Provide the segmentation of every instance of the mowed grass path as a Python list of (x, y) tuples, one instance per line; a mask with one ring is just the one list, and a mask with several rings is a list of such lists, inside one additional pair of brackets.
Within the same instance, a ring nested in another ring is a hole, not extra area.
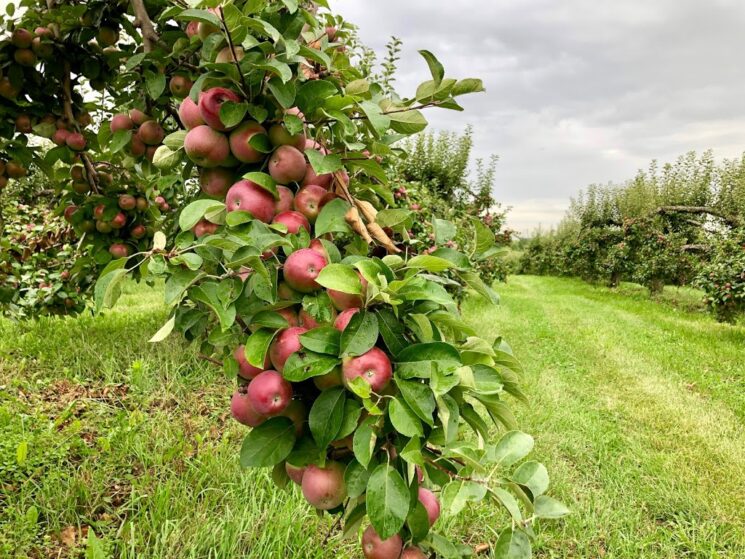
[[(277, 491), (267, 471), (241, 471), (236, 461), (244, 429), (230, 420), (227, 411), (231, 382), (217, 368), (196, 359), (194, 350), (174, 338), (154, 347), (146, 342), (167, 317), (158, 292), (131, 286), (115, 311), (105, 316), (18, 324), (0, 320), (0, 557), (80, 557), (88, 526), (102, 539), (103, 556), (133, 558), (360, 558), (357, 542), (334, 540), (322, 545), (331, 522), (315, 517), (296, 490)], [(544, 523), (538, 531), (537, 557), (617, 557), (621, 558), (745, 557), (745, 330), (636, 297), (618, 295), (570, 280), (518, 277), (499, 287), (504, 303), (495, 312), (474, 299), (463, 305), (467, 319), (488, 336), (505, 335), (526, 367), (525, 387), (533, 406), (517, 408), (524, 429), (537, 437), (535, 457), (546, 462), (552, 475), (552, 494), (570, 505), (574, 513), (562, 523)], [(474, 507), (456, 521), (440, 520), (446, 532), (471, 544), (494, 540), (494, 531), (504, 525), (504, 514), (488, 507)]]
[(466, 305), (466, 314), (473, 323), (506, 337), (526, 367), (526, 388), (533, 406), (518, 413), (524, 429), (536, 435), (538, 457), (550, 466), (556, 496), (569, 503), (575, 513), (560, 526), (545, 525), (541, 535), (543, 557), (695, 558), (745, 557), (745, 328), (717, 324), (705, 315), (682, 312), (662, 303), (624, 296), (574, 280), (516, 276), (500, 288), (503, 304), (499, 312), (486, 314), (473, 300)]

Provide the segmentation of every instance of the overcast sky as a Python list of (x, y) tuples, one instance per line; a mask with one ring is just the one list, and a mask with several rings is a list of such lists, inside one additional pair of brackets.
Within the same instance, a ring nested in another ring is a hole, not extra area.
[(393, 34), (405, 41), (397, 88), (403, 95), (411, 95), (417, 84), (429, 77), (427, 66), (416, 51), (425, 48), (437, 54), (450, 77), (482, 77), (488, 92), (463, 98), (466, 113), (430, 110), (427, 115), (434, 129), (460, 130), (469, 122), (475, 127), (476, 155), (485, 157), (494, 152), (500, 156), (496, 188), (497, 199), (513, 208), (508, 224), (523, 232), (558, 223), (571, 195), (592, 182), (624, 181), (654, 158), (666, 162), (689, 150), (713, 149), (718, 157), (737, 157), (745, 148), (745, 0), (460, 0), (332, 0), (332, 7), (359, 26), (362, 40), (382, 55), (386, 41)]

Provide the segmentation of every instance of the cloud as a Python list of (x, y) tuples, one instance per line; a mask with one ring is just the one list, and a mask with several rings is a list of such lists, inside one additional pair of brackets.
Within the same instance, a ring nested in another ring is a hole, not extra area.
[(465, 114), (431, 110), (427, 116), (435, 129), (462, 130), (467, 122), (475, 126), (476, 156), (500, 155), (495, 195), (514, 208), (510, 225), (523, 231), (560, 221), (561, 213), (555, 209), (588, 184), (629, 179), (652, 159), (670, 160), (687, 151), (713, 148), (719, 157), (737, 157), (745, 148), (745, 105), (741, 101), (745, 77), (740, 56), (745, 49), (745, 2), (738, 0), (629, 0), (613, 3), (584, 0), (461, 0), (453, 3), (442, 0), (333, 0), (333, 7), (359, 26), (362, 40), (381, 54), (391, 34), (403, 38), (404, 46), (397, 86), (402, 93), (410, 94), (429, 72), (416, 50), (426, 48), (434, 52), (452, 77), (481, 77), (488, 93), (464, 98)]

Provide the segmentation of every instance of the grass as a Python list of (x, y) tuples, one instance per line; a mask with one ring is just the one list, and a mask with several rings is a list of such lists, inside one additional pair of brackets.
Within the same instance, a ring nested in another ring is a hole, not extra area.
[[(227, 409), (232, 382), (217, 368), (196, 359), (195, 350), (174, 338), (153, 348), (145, 342), (167, 317), (158, 293), (131, 286), (115, 311), (105, 316), (20, 323), (0, 322), (0, 557), (82, 557), (87, 529), (96, 531), (105, 557), (142, 558), (293, 558), (360, 557), (356, 543), (334, 539), (322, 546), (331, 521), (313, 515), (295, 488), (287, 492), (275, 489), (267, 471), (242, 471), (236, 463), (244, 430), (229, 419)], [(745, 557), (745, 328), (720, 325), (684, 304), (658, 304), (629, 292), (616, 293), (567, 279), (516, 277), (500, 289), (504, 304), (495, 312), (474, 299), (465, 303), (465, 316), (487, 336), (505, 335), (526, 367), (525, 387), (533, 406), (517, 408), (522, 427), (537, 437), (535, 456), (547, 464), (552, 475), (552, 494), (570, 505), (574, 513), (561, 523), (544, 523), (537, 532), (537, 557), (714, 558)], [(440, 520), (446, 533), (473, 543), (491, 540), (505, 519), (499, 511), (480, 505), (454, 520)]]

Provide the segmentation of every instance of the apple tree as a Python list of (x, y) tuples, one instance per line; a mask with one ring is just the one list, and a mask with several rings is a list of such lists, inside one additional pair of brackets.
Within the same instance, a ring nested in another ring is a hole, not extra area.
[[(562, 517), (568, 509), (546, 494), (550, 480), (544, 465), (528, 458), (534, 439), (518, 430), (509, 401), (526, 399), (520, 388), (520, 366), (505, 340), (487, 341), (460, 316), (452, 291), (471, 289), (491, 304), (497, 297), (475, 272), (474, 263), (494, 252), (494, 233), (475, 222), (456, 234), (471, 238), (465, 251), (446, 246), (418, 255), (407, 232), (413, 212), (397, 206), (388, 176), (404, 152), (401, 141), (427, 127), (424, 109), (462, 110), (457, 98), (483, 90), (480, 79), (450, 78), (432, 52), (420, 51), (431, 75), (410, 97), (400, 97), (365, 71), (353, 27), (331, 13), (325, 2), (242, 0), (203, 2), (49, 2), (20, 2), (25, 10), (7, 18), (8, 37), (0, 44), (2, 112), (7, 160), (38, 168), (54, 180), (58, 210), (77, 237), (86, 272), (96, 269), (95, 306), (99, 312), (114, 305), (126, 278), (162, 279), (171, 316), (151, 340), (155, 343), (176, 332), (196, 345), (201, 355), (237, 380), (229, 407), (235, 420), (249, 427), (239, 457), (244, 468), (268, 467), (280, 487), (294, 481), (312, 508), (337, 516), (345, 537), (361, 534), (362, 552), (368, 558), (464, 557), (474, 550), (437, 532), (438, 516), (456, 514), (473, 503), (489, 499), (505, 510), (505, 525), (492, 546), (496, 557), (531, 557), (532, 526), (537, 519)], [(56, 145), (50, 149), (35, 140), (46, 137)], [(456, 226), (441, 220), (436, 226), (449, 230)]]

